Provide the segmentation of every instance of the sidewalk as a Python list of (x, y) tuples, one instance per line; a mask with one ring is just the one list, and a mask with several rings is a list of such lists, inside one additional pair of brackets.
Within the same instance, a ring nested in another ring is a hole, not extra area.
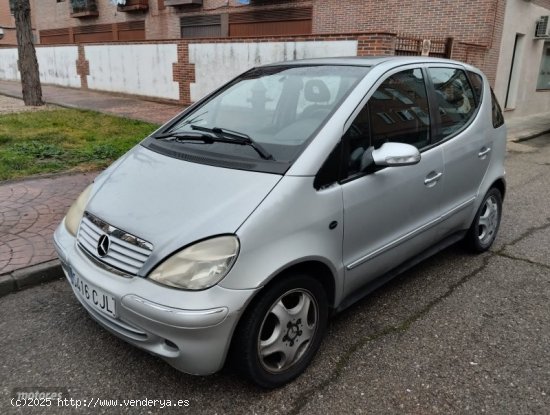
[(58, 278), (62, 275), (57, 261), (52, 239), (53, 233), (70, 206), (84, 188), (93, 181), (96, 173), (85, 173), (70, 175), (55, 175), (45, 178), (6, 182), (0, 185), (0, 297), (12, 291), (50, 279)]
[[(48, 280), (61, 277), (62, 273), (55, 255), (52, 239), (53, 232), (78, 194), (94, 179), (96, 172), (83, 174), (67, 174), (16, 181), (0, 182), (0, 296)], [(49, 103), (92, 110), (153, 122), (163, 123), (183, 109), (177, 106), (146, 101), (104, 93), (86, 91), (50, 86), (43, 86), (44, 99)], [(522, 151), (521, 147), (528, 147), (518, 142), (550, 131), (550, 114), (544, 114), (514, 119), (507, 122), (509, 134), (508, 138), (509, 150)], [(20, 83), (0, 81), (0, 95), (20, 97)]]
[(543, 134), (550, 131), (550, 114), (543, 113), (545, 114), (539, 114), (523, 117), (512, 118), (512, 119), (506, 122), (508, 133), (508, 141), (519, 142), (527, 140)]
[[(94, 91), (87, 91), (76, 89), (59, 87), (48, 85), (43, 85), (42, 88), (44, 102), (66, 107), (92, 110), (118, 116), (130, 118), (153, 123), (161, 124), (167, 121), (185, 108), (179, 105), (154, 102), (141, 99)], [(5, 95), (17, 98), (22, 98), (21, 86), (20, 82), (8, 81), (0, 81), (0, 95)]]

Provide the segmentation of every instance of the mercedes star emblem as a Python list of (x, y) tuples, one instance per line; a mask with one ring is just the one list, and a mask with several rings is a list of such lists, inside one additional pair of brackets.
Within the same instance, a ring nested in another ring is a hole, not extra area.
[(97, 252), (100, 257), (103, 257), (107, 255), (109, 251), (110, 243), (109, 235), (103, 234), (99, 239), (97, 247)]

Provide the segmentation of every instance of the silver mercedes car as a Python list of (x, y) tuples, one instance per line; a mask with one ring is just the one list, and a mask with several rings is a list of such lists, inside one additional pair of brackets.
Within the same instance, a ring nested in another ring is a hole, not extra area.
[(476, 253), (488, 250), (497, 236), (505, 191), (504, 161), (506, 134), (503, 116), (486, 78), (477, 68), (455, 61), (422, 57), (316, 59), (272, 64), (251, 69), (199, 101), (153, 133), (98, 176), (77, 199), (54, 234), (55, 243), (65, 274), (76, 296), (95, 321), (120, 338), (159, 357), (185, 373), (204, 375), (218, 371), (228, 361), (260, 387), (271, 388), (285, 384), (303, 372), (318, 350), (330, 315), (340, 311), (419, 261), (461, 240)]

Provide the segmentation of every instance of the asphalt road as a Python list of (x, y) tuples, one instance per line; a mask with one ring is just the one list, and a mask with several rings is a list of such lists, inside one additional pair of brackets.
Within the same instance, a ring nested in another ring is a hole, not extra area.
[[(320, 352), (306, 373), (290, 385), (268, 393), (248, 384), (230, 372), (199, 378), (179, 373), (160, 360), (128, 345), (108, 333), (91, 320), (76, 301), (67, 282), (62, 280), (0, 298), (0, 413), (122, 413), (293, 414), (403, 413), (424, 414), (439, 413), (548, 414), (550, 406), (550, 134), (524, 143), (525, 153), (510, 152), (507, 159), (508, 187), (500, 233), (491, 252), (476, 257), (455, 246), (424, 262), (333, 319)], [(18, 387), (67, 387), (70, 398), (90, 401), (94, 399), (187, 399), (189, 406), (176, 409), (155, 407), (75, 408), (14, 408), (9, 403), (14, 389)]]

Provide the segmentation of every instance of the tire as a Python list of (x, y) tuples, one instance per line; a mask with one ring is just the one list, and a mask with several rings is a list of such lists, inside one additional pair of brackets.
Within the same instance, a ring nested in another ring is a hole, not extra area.
[(499, 190), (495, 188), (491, 188), (485, 196), (475, 216), (471, 226), (465, 238), (465, 242), (468, 249), (476, 253), (481, 253), (487, 251), (492, 245), (497, 235), (502, 215), (502, 196)]
[(279, 387), (287, 383), (302, 373), (312, 360), (320, 345), (326, 329), (328, 314), (327, 296), (321, 283), (309, 275), (290, 275), (267, 286), (257, 299), (248, 307), (235, 332), (232, 345), (231, 360), (234, 367), (258, 386), (269, 389)]

